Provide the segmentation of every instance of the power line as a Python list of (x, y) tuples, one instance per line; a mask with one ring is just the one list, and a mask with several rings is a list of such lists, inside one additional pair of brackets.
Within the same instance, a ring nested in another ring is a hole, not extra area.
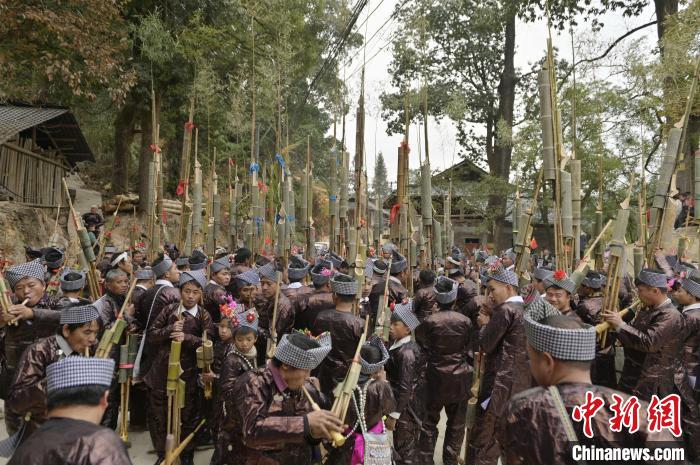
[(361, 64), (351, 73), (346, 77), (346, 81), (347, 80), (354, 76), (358, 72), (368, 63), (374, 58), (382, 51), (388, 46), (392, 44), (393, 40), (398, 36), (400, 30), (396, 30), (386, 43), (373, 55), (362, 64)]
[[(393, 21), (397, 18), (400, 11), (408, 2), (410, 0), (404, 0), (387, 19), (374, 33), (365, 43), (363, 47), (367, 47), (381, 30), (391, 21)], [(357, 56), (361, 52), (358, 50), (354, 55), (345, 61), (346, 64), (350, 64)]]

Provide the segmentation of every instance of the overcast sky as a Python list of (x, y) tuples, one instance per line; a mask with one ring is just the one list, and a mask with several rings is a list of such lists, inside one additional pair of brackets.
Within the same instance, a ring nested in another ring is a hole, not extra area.
[[(398, 0), (370, 0), (356, 24), (362, 25), (358, 33), (366, 34), (367, 48), (364, 54), (367, 58), (365, 84), (366, 101), (365, 144), (366, 160), (370, 182), (373, 177), (376, 152), (383, 152), (391, 183), (396, 181), (397, 149), (402, 139), (402, 135), (387, 136), (385, 122), (381, 119), (379, 96), (382, 91), (391, 89), (390, 78), (388, 70), (392, 57), (392, 47), (388, 43), (397, 27), (397, 20), (389, 21), (380, 31), (379, 29), (390, 17)], [(517, 68), (530, 69), (530, 64), (542, 58), (546, 52), (547, 29), (545, 20), (534, 23), (517, 22), (516, 31), (516, 49), (515, 64)], [(431, 120), (429, 127), (431, 165), (433, 169), (443, 169), (459, 161), (455, 126), (448, 120), (443, 120), (440, 125)], [(642, 14), (634, 18), (624, 18), (619, 14), (609, 14), (604, 19), (605, 26), (598, 36), (604, 47), (630, 29), (656, 19), (651, 1)], [(360, 69), (364, 53), (360, 52), (346, 68), (348, 84), (355, 96), (359, 93), (360, 79)], [(356, 97), (352, 97), (352, 105), (346, 120), (346, 146), (352, 155), (355, 150), (355, 127)], [(567, 30), (563, 35), (555, 35), (553, 39), (560, 55), (570, 61), (571, 55), (571, 38)], [(419, 168), (417, 144), (418, 131), (414, 125), (410, 132), (411, 136), (410, 169)], [(645, 37), (651, 47), (656, 43), (656, 27), (649, 27), (635, 34), (631, 38)], [(575, 36), (590, 34), (590, 25), (582, 22), (574, 32)], [(585, 57), (577, 52), (577, 60)]]

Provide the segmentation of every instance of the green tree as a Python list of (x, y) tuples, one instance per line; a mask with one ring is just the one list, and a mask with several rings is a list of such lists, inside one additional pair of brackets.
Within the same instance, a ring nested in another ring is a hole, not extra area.
[(389, 195), (390, 191), (387, 168), (384, 160), (383, 153), (379, 151), (375, 164), (374, 176), (372, 189), (374, 195), (382, 199), (386, 199)]

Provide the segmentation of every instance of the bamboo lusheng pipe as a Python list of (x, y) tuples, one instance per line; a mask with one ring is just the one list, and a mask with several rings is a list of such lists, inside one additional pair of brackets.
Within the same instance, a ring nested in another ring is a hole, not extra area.
[(168, 432), (172, 432), (173, 412), (173, 408), (181, 372), (182, 371), (180, 363), (181, 349), (181, 342), (177, 341), (171, 341), (170, 353), (169, 353), (167, 377), (166, 382), (166, 391), (168, 403), (168, 411), (166, 429)]
[[(329, 248), (332, 250), (338, 250), (337, 240), (338, 232), (336, 226), (338, 211), (337, 175), (338, 167), (338, 152), (335, 146), (335, 136), (334, 138), (334, 144), (330, 151), (329, 182), (329, 215), (330, 221), (329, 226), (330, 230), (329, 239)], [(335, 121), (334, 123), (334, 131), (335, 129)]]
[(276, 351), (277, 345), (277, 332), (276, 327), (278, 315), (278, 309), (279, 299), (281, 284), (281, 279), (282, 273), (276, 272), (277, 276), (275, 296), (272, 319), (270, 323), (270, 336), (267, 341), (266, 355), (268, 359), (272, 359)]
[(540, 119), (542, 130), (543, 149), (542, 149), (544, 178), (547, 182), (556, 180), (556, 173), (554, 155), (553, 115), (552, 110), (550, 73), (546, 68), (539, 71), (538, 76), (538, 82), (540, 106)]
[[(305, 221), (306, 225), (306, 243), (307, 255), (310, 259), (315, 258), (315, 233), (313, 219), (313, 165), (310, 142), (309, 142), (307, 153), (307, 165), (306, 174), (308, 178), (307, 182), (306, 209), (308, 217)], [(290, 182), (290, 190), (291, 188), (291, 180)], [(292, 194), (292, 201), (294, 197)]]
[(375, 334), (379, 336), (384, 340), (388, 340), (389, 334), (388, 335), (389, 324), (386, 322), (390, 320), (390, 312), (388, 300), (388, 292), (390, 279), (390, 273), (392, 258), (390, 258), (388, 262), (384, 277), (385, 279), (384, 290), (382, 300), (382, 307), (379, 309), (375, 326)]
[[(310, 403), (313, 411), (319, 411), (323, 409), (317, 404), (308, 391), (305, 386), (302, 386), (302, 390)], [(345, 438), (338, 432), (334, 431), (330, 433), (331, 435), (331, 439), (334, 444), (339, 444), (338, 448), (345, 442)]]
[(469, 445), (469, 434), (472, 429), (476, 419), (476, 414), (481, 385), (482, 376), (484, 371), (486, 354), (478, 351), (475, 355), (474, 371), (474, 375), (470, 391), (472, 395), (468, 401), (467, 408), (465, 426), (464, 449), (464, 453), (460, 458), (460, 463), (465, 464), (468, 453)]
[[(197, 366), (203, 373), (207, 373), (211, 371), (211, 365), (212, 365), (214, 356), (213, 351), (213, 342), (207, 338), (207, 332), (205, 330), (202, 336), (202, 345), (196, 349)], [(205, 399), (210, 399), (213, 391), (212, 383), (209, 381), (204, 383), (204, 395)]]
[(82, 222), (82, 220), (78, 215), (73, 206), (66, 180), (63, 178), (63, 184), (72, 218), (81, 247), (83, 256), (88, 265), (88, 272), (87, 274), (90, 296), (93, 301), (97, 300), (101, 294), (99, 284), (99, 276), (96, 269), (95, 262), (96, 258), (87, 232)]
[(122, 372), (125, 372), (126, 378), (121, 386), (122, 392), (122, 402), (120, 418), (120, 436), (124, 442), (128, 442), (128, 411), (130, 400), (130, 388), (133, 375), (133, 369), (137, 354), (139, 345), (139, 338), (135, 335), (128, 335), (126, 347), (127, 351), (126, 358), (126, 366), (122, 362), (123, 358), (120, 351), (120, 366), (119, 374), (120, 378), (119, 382), (122, 383)]
[(115, 212), (110, 219), (110, 224), (104, 228), (104, 230), (100, 237), (99, 241), (93, 245), (93, 249), (99, 246), (99, 251), (96, 260), (97, 263), (101, 263), (104, 257), (105, 251), (106, 240), (107, 236), (111, 234), (115, 227), (116, 222), (123, 199), (120, 195), (118, 202)]
[(581, 258), (581, 203), (581, 160), (571, 160), (571, 173), (572, 207), (574, 242), (574, 259), (577, 260)]
[(587, 249), (584, 253), (576, 268), (571, 275), (571, 280), (575, 283), (577, 288), (578, 288), (588, 272), (590, 268), (590, 259), (595, 248), (605, 232), (614, 221), (609, 220), (592, 243), (591, 242)]
[[(172, 465), (179, 456), (184, 450), (187, 446), (192, 440), (196, 434), (206, 422), (206, 419), (202, 419), (195, 429), (176, 447), (171, 446), (169, 455), (167, 452), (168, 448), (166, 446), (166, 457), (163, 465)], [(174, 437), (169, 439), (174, 440)]]
[[(342, 383), (338, 384), (334, 390), (335, 399), (331, 411), (339, 419), (344, 422), (354, 391), (358, 383), (361, 370), (360, 353), (362, 347), (366, 341), (369, 319), (365, 319), (365, 327), (357, 346), (355, 354), (345, 378)], [(332, 445), (337, 448), (342, 446), (345, 442), (345, 438), (341, 435), (334, 435), (334, 439)]]
[(428, 132), (428, 96), (426, 86), (423, 87), (424, 97), (424, 110), (423, 114), (424, 124), (424, 138), (425, 158), (421, 170), (421, 211), (423, 232), (425, 243), (424, 267), (433, 268), (433, 242), (434, 238), (433, 223), (432, 184), (429, 154)]
[(541, 168), (539, 172), (533, 193), (533, 199), (527, 209), (522, 213), (518, 227), (518, 237), (514, 244), (513, 250), (516, 255), (515, 266), (515, 270), (521, 277), (527, 271), (529, 264), (524, 250), (529, 249), (531, 241), (533, 227), (532, 226), (532, 219), (537, 203), (537, 201), (544, 177), (544, 168)]

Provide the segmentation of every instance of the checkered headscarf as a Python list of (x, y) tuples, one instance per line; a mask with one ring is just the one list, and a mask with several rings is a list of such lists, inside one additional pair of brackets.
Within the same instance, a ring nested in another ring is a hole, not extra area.
[(536, 267), (538, 268), (535, 268), (532, 275), (533, 275), (534, 279), (538, 280), (543, 281), (547, 278), (553, 274), (553, 271), (549, 269), (541, 267)]
[(301, 256), (293, 255), (290, 259), (288, 267), (288, 276), (291, 281), (301, 281), (305, 277), (309, 270), (311, 266), (309, 262), (303, 259)]
[(605, 276), (595, 271), (592, 271), (587, 273), (586, 277), (583, 279), (581, 284), (592, 289), (601, 289), (605, 283)]
[(210, 268), (211, 273), (217, 273), (225, 269), (229, 268), (230, 262), (228, 255), (226, 255), (216, 260), (211, 263)]
[(566, 274), (563, 270), (558, 270), (544, 280), (544, 286), (546, 290), (550, 287), (556, 287), (562, 289), (566, 291), (570, 294), (574, 294), (576, 291), (576, 285)]
[(382, 357), (380, 361), (376, 363), (370, 363), (366, 361), (360, 356), (361, 369), (361, 373), (365, 375), (371, 375), (377, 373), (386, 363), (389, 359), (389, 354), (381, 338), (375, 335), (374, 335), (363, 345), (368, 346), (373, 346), (379, 349), (382, 355)]
[[(458, 290), (458, 286), (457, 282), (441, 275), (436, 282), (436, 287), (433, 288), (433, 292), (435, 293), (435, 298), (438, 303), (445, 304), (453, 303), (456, 299)], [(452, 287), (451, 291), (445, 292), (439, 292), (437, 289), (437, 283), (447, 282), (451, 283)]]
[(155, 275), (153, 271), (150, 267), (147, 267), (140, 269), (135, 272), (135, 276), (137, 280), (144, 280), (155, 279)]
[(24, 278), (35, 278), (44, 283), (45, 277), (45, 270), (43, 265), (41, 259), (36, 259), (29, 262), (23, 263), (7, 269), (4, 274), (12, 290), (14, 291), (16, 285)]
[[(69, 269), (65, 269), (60, 278), (60, 283), (61, 290), (66, 291), (75, 291), (80, 290), (84, 288), (86, 283), (86, 276), (85, 272), (79, 270)], [(68, 280), (68, 275), (70, 274), (73, 279)]]
[(240, 287), (243, 287), (251, 285), (256, 286), (260, 283), (260, 278), (257, 271), (251, 269), (238, 274), (234, 277)]
[(232, 331), (234, 335), (237, 330), (245, 327), (253, 330), (258, 333), (259, 317), (255, 309), (246, 310), (243, 305), (237, 306), (244, 311), (236, 311), (229, 319)]
[(393, 315), (400, 319), (406, 326), (410, 328), (412, 333), (416, 331), (414, 330), (420, 325), (420, 321), (417, 318), (413, 310), (413, 301), (409, 300), (407, 304), (400, 303), (396, 303), (393, 311)]
[(353, 296), (357, 294), (357, 282), (353, 280), (348, 282), (342, 281), (338, 281), (337, 278), (341, 276), (345, 277), (350, 278), (349, 276), (341, 273), (336, 273), (330, 280), (332, 292), (336, 294), (348, 296)]
[(700, 284), (694, 280), (687, 278), (685, 278), (680, 280), (681, 285), (687, 292), (691, 294), (697, 298), (700, 298)]
[(407, 268), (408, 264), (406, 258), (396, 251), (394, 251), (390, 269), (390, 274), (395, 274), (399, 273), (403, 271)]
[(188, 260), (190, 270), (202, 270), (206, 268), (208, 260), (207, 256), (199, 250), (194, 250)]
[(316, 339), (320, 347), (309, 349), (303, 349), (296, 346), (288, 340), (289, 334), (283, 335), (277, 347), (274, 358), (289, 366), (299, 369), (304, 369), (313, 370), (318, 366), (332, 349), (332, 344), (330, 334), (326, 332)]
[(187, 271), (183, 271), (180, 275), (179, 283), (179, 287), (181, 287), (188, 282), (194, 281), (200, 285), (203, 290), (207, 283), (206, 273), (202, 270), (191, 270)]
[(644, 284), (650, 286), (650, 287), (665, 288), (667, 287), (667, 279), (665, 273), (660, 273), (650, 269), (642, 269), (639, 274), (635, 281), (636, 284)]
[(273, 282), (277, 282), (278, 273), (276, 263), (272, 261), (259, 268), (258, 267), (257, 271), (261, 280), (265, 279), (269, 280)]
[(172, 266), (173, 262), (167, 254), (164, 254), (162, 261), (157, 264), (152, 266), (152, 270), (157, 278), (161, 278), (167, 271), (169, 271)]
[(374, 266), (374, 260), (370, 259), (367, 259), (365, 263), (364, 271), (364, 275), (366, 279), (372, 279), (374, 272), (373, 270)]
[(589, 325), (579, 329), (567, 329), (557, 328), (541, 323), (548, 317), (561, 314), (554, 307), (539, 305), (536, 307), (530, 306), (524, 316), (524, 324), (528, 342), (534, 349), (551, 354), (555, 359), (571, 361), (591, 361), (595, 359), (596, 333), (595, 328)]
[(331, 262), (325, 260), (321, 260), (315, 267), (310, 270), (310, 273), (312, 281), (315, 286), (320, 286), (326, 284), (330, 281), (331, 276), (333, 272), (333, 266)]
[(520, 287), (517, 275), (513, 271), (501, 268), (500, 268), (488, 273), (488, 280), (495, 280), (512, 286), (516, 288)]
[[(372, 263), (373, 274), (384, 275), (386, 271), (386, 262), (382, 259), (381, 258), (376, 260)], [(380, 264), (385, 265), (383, 269), (376, 265)]]
[(77, 356), (75, 357), (68, 357), (49, 365), (46, 370), (47, 380), (47, 385), (46, 389), (48, 394), (56, 391), (80, 386), (95, 385), (104, 386), (106, 390), (110, 387), (113, 376), (115, 363), (113, 359), (91, 358)]
[(382, 252), (388, 254), (393, 252), (396, 248), (396, 246), (391, 242), (387, 242), (382, 245)]
[(60, 325), (69, 324), (84, 324), (96, 320), (100, 317), (98, 309), (93, 305), (86, 305), (82, 306), (76, 306), (64, 308), (61, 312), (60, 319)]

